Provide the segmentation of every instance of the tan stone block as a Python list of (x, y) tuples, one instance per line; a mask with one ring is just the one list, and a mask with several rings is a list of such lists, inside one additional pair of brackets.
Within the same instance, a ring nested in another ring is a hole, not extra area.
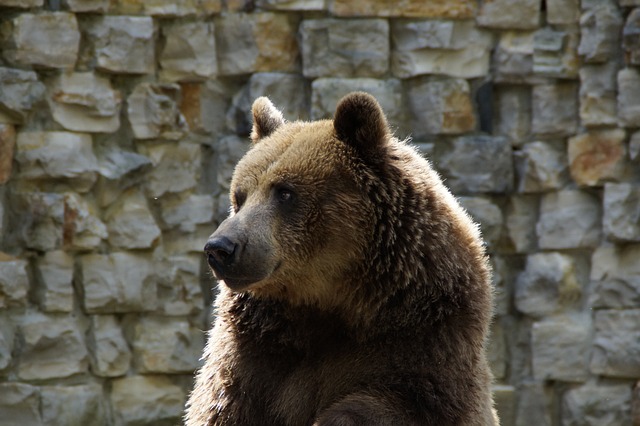
[(540, 9), (539, 0), (484, 0), (482, 4), (477, 20), (479, 25), (493, 28), (508, 29), (533, 29), (539, 27), (540, 13)]
[(472, 0), (432, 0), (428, 1), (420, 0), (362, 0), (358, 1), (346, 0), (334, 0), (330, 10), (334, 14), (338, 16), (368, 16), (391, 17), (417, 17), (434, 18), (457, 19), (465, 19), (474, 18), (477, 10), (477, 2)]
[(14, 152), (16, 135), (14, 126), (9, 124), (0, 124), (0, 185), (6, 183), (10, 178), (12, 171), (13, 156)]
[(579, 185), (590, 186), (602, 185), (606, 181), (621, 179), (624, 172), (626, 160), (625, 131), (621, 129), (603, 130), (594, 131), (569, 138), (568, 147), (568, 158), (572, 177)]

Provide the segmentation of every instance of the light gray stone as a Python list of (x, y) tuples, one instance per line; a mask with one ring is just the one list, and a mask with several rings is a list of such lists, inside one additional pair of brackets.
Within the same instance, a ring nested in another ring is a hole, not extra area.
[(217, 181), (222, 188), (228, 191), (230, 187), (230, 183), (235, 165), (244, 155), (250, 149), (250, 142), (246, 139), (231, 135), (220, 140), (216, 161), (216, 171)]
[(19, 167), (19, 176), (24, 179), (38, 181), (50, 181), (51, 178), (68, 182), (79, 191), (86, 191), (94, 184), (97, 177), (98, 164), (93, 149), (92, 137), (88, 134), (53, 131), (49, 132), (37, 131), (22, 131), (17, 134), (15, 159)]
[(588, 376), (588, 344), (590, 336), (590, 318), (586, 315), (576, 317), (553, 317), (533, 324), (531, 332), (532, 346), (532, 356), (533, 375), (536, 380), (558, 380), (572, 382), (584, 382)]
[(34, 295), (42, 312), (71, 312), (73, 308), (73, 297), (74, 293), (72, 280), (74, 264), (73, 257), (64, 251), (53, 251), (47, 252), (42, 256), (37, 258), (35, 262), (35, 271), (34, 275), (36, 280), (35, 284)]
[(389, 26), (387, 20), (379, 19), (338, 20), (334, 19), (308, 19), (303, 21), (300, 27), (300, 42), (302, 49), (303, 75), (308, 78), (327, 77), (383, 77), (389, 69)]
[(111, 315), (94, 315), (90, 317), (90, 327), (87, 337), (87, 345), (89, 350), (92, 374), (102, 377), (112, 377), (123, 376), (128, 372), (131, 362), (131, 353), (123, 334), (123, 332), (116, 317)]
[(184, 250), (180, 255), (169, 256), (165, 264), (166, 268), (159, 280), (159, 313), (170, 316), (191, 315), (200, 313), (204, 308), (204, 298), (200, 281), (201, 279), (201, 272), (202, 256), (200, 253), (194, 254), (183, 254)]
[[(629, 58), (629, 62), (634, 65), (640, 65), (640, 7), (632, 10), (628, 16), (624, 26), (622, 35), (623, 41), (622, 45)], [(637, 6), (640, 6), (638, 2)]]
[(502, 380), (506, 378), (507, 366), (508, 359), (507, 344), (505, 337), (505, 332), (501, 322), (499, 321), (494, 321), (491, 328), (491, 332), (487, 352), (488, 359), (494, 379), (498, 380)]
[(613, 425), (631, 425), (631, 420), (630, 412), (631, 396), (630, 386), (623, 384), (602, 384), (588, 383), (576, 388), (569, 389), (563, 396), (561, 410), (562, 426), (590, 426)]
[(612, 59), (619, 45), (619, 40), (620, 30), (622, 26), (622, 17), (619, 10), (614, 6), (605, 3), (597, 7), (585, 11), (580, 19), (581, 38), (578, 48), (578, 52), (587, 63), (601, 63)]
[[(13, 170), (13, 160), (15, 149), (16, 134), (14, 125), (8, 124), (4, 124), (0, 123), (0, 185), (4, 185), (11, 177)], [(3, 223), (1, 210), (0, 212), (0, 223)], [(0, 233), (2, 229), (2, 225), (0, 225)]]
[(493, 57), (493, 63), (496, 73), (496, 80), (508, 82), (521, 82), (530, 80), (533, 72), (534, 48), (534, 32), (530, 31), (506, 31), (501, 33)]
[(476, 128), (476, 116), (468, 82), (462, 79), (433, 77), (412, 80), (407, 91), (408, 101), (412, 119), (412, 125), (415, 135), (422, 136), (433, 134), (460, 134), (472, 131)]
[(569, 183), (570, 178), (567, 163), (567, 157), (565, 147), (559, 144), (555, 144), (538, 141), (525, 144), (515, 157), (518, 180), (517, 190), (524, 193), (543, 192), (562, 188)]
[(540, 216), (536, 229), (538, 237), (539, 247), (545, 249), (564, 249), (594, 247), (600, 242), (601, 230), (601, 207), (599, 199), (589, 193), (577, 190), (563, 190), (544, 195), (541, 201)]
[(165, 194), (174, 193), (190, 190), (196, 187), (199, 177), (201, 158), (201, 149), (199, 145), (188, 142), (181, 142), (177, 143), (153, 143), (140, 148), (142, 153), (150, 159), (154, 167), (146, 177), (145, 187), (148, 195), (152, 197), (159, 197)]
[(419, 75), (430, 74), (445, 74), (453, 77), (464, 78), (471, 78), (483, 76), (489, 71), (490, 54), (492, 43), (492, 38), (490, 33), (476, 28), (473, 21), (396, 21), (392, 23), (391, 35), (393, 43), (391, 58), (393, 74), (401, 79)]
[(73, 12), (81, 13), (90, 12), (104, 13), (108, 11), (109, 7), (109, 0), (62, 0), (62, 4), (66, 7), (65, 8)]
[(506, 138), (480, 135), (476, 136), (464, 136), (436, 146), (436, 159), (435, 164), (452, 191), (457, 194), (480, 193), (499, 193), (511, 190), (513, 183), (513, 172), (511, 146)]
[(103, 395), (102, 388), (99, 384), (86, 384), (88, 385), (64, 386), (44, 386), (40, 388), (42, 404), (42, 418), (44, 425), (52, 425), (81, 426), (94, 423), (99, 419), (106, 419), (106, 406)]
[(10, 426), (23, 426), (30, 425), (39, 426), (43, 424), (39, 409), (40, 403), (40, 393), (38, 387), (22, 383), (12, 382), (0, 383), (0, 416), (3, 420), (3, 425)]
[(632, 378), (640, 377), (640, 330), (638, 326), (640, 322), (640, 309), (629, 309), (625, 310), (600, 310), (595, 313), (595, 332), (591, 357), (590, 368), (592, 373), (609, 377)]
[(617, 79), (618, 83), (618, 116), (622, 124), (626, 127), (637, 127), (640, 122), (640, 70), (633, 68), (626, 68), (619, 71)]
[(45, 86), (39, 81), (36, 72), (0, 67), (0, 85), (2, 89), (0, 92), (0, 122), (5, 123), (21, 124), (25, 122), (29, 114), (35, 105), (44, 98)]
[(162, 31), (165, 38), (165, 44), (160, 55), (160, 78), (167, 81), (190, 81), (211, 78), (217, 73), (217, 65), (214, 26), (213, 22), (180, 22), (167, 25)]
[(88, 313), (112, 313), (152, 311), (157, 308), (157, 290), (154, 266), (149, 255), (120, 252), (107, 255), (97, 254), (83, 255), (79, 257), (79, 283), (81, 284), (84, 309)]
[(0, 308), (4, 309), (16, 307), (24, 307), (27, 303), (27, 294), (29, 287), (29, 279), (27, 273), (27, 261), (0, 252)]
[(144, 2), (130, 2), (127, 0), (120, 0), (123, 6), (130, 8), (133, 5), (141, 7), (145, 14), (150, 15), (164, 17), (180, 17), (196, 15), (202, 17), (211, 15), (211, 14), (220, 12), (221, 8), (221, 0), (183, 0), (178, 2), (169, 0), (156, 0)]
[(326, 9), (326, 0), (258, 0), (257, 3), (259, 7), (270, 10), (303, 11), (320, 11)]
[(131, 188), (121, 195), (116, 203), (109, 208), (105, 215), (108, 231), (108, 239), (110, 244), (114, 247), (125, 249), (136, 249), (149, 248), (155, 245), (160, 237), (161, 232), (148, 206), (147, 201), (139, 189), (135, 188)]
[(556, 25), (565, 25), (578, 24), (580, 17), (580, 0), (546, 0), (546, 18), (548, 23)]
[(107, 228), (103, 222), (98, 217), (99, 212), (96, 206), (89, 203), (89, 199), (84, 199), (74, 193), (68, 193), (64, 195), (64, 201), (63, 244), (66, 248), (80, 250), (94, 249), (100, 245), (103, 239), (107, 239)]
[(88, 356), (81, 329), (73, 316), (47, 316), (37, 312), (25, 317), (19, 327), (24, 343), (20, 355), (20, 360), (17, 370), (17, 376), (23, 380), (42, 380), (69, 377), (78, 374), (86, 373), (88, 369)]
[(166, 374), (185, 373), (192, 373), (198, 366), (198, 361), (204, 347), (204, 334), (199, 330), (193, 327), (185, 320), (175, 318), (157, 317), (142, 317), (133, 327), (132, 337), (134, 362), (138, 371), (142, 373), (162, 373)]
[(188, 129), (184, 118), (181, 114), (179, 108), (180, 86), (173, 84), (140, 83), (134, 90), (127, 100), (127, 111), (134, 135), (137, 139), (152, 139), (156, 138), (171, 139), (180, 139)]
[(608, 62), (601, 65), (586, 65), (581, 68), (579, 72), (580, 78), (580, 87), (579, 91), (580, 105), (579, 113), (582, 124), (587, 127), (594, 126), (609, 126), (617, 124), (616, 78), (618, 67), (615, 62)]
[(575, 182), (583, 186), (599, 186), (608, 181), (620, 181), (624, 179), (628, 161), (627, 150), (625, 142), (626, 134), (623, 129), (608, 129), (604, 130), (594, 130), (568, 138), (568, 158), (571, 175)]
[(519, 275), (515, 284), (515, 305), (519, 311), (530, 316), (538, 318), (565, 311), (571, 307), (578, 307), (581, 300), (583, 286), (586, 280), (586, 274), (578, 270), (579, 266), (573, 257), (556, 252), (547, 252), (528, 255), (525, 270)]
[(539, 26), (540, 14), (539, 0), (495, 0), (482, 3), (477, 19), (478, 25), (492, 28), (505, 29), (518, 29), (523, 30), (530, 29), (534, 29)]
[(103, 16), (88, 22), (85, 29), (88, 40), (92, 46), (97, 68), (108, 73), (137, 74), (147, 74), (155, 72), (155, 30), (152, 18), (143, 16)]
[(53, 68), (74, 68), (77, 59), (80, 40), (80, 33), (75, 15), (67, 12), (42, 12), (37, 14), (25, 13), (20, 14), (13, 19), (2, 24), (5, 28), (4, 32), (10, 34), (5, 43), (4, 56), (11, 64), (29, 65)]
[[(212, 119), (212, 117), (223, 117), (228, 110), (232, 99), (239, 89), (236, 84), (226, 80), (209, 79), (202, 83), (181, 83), (182, 101), (180, 107), (181, 112), (185, 119), (191, 132), (199, 134), (213, 135), (213, 138), (209, 139), (209, 144), (214, 144), (219, 136), (228, 132), (226, 120), (218, 119)], [(293, 74), (285, 74), (289, 76), (293, 76)]]
[(505, 217), (505, 224), (508, 243), (516, 253), (524, 253), (534, 251), (537, 246), (536, 225), (538, 219), (539, 201), (538, 197), (530, 195), (514, 195), (509, 198), (506, 208)]
[(608, 308), (621, 309), (634, 308), (640, 305), (640, 264), (637, 260), (640, 256), (640, 245), (629, 244), (620, 246), (600, 246), (594, 252), (592, 258), (591, 279), (593, 283), (593, 288), (589, 304), (595, 308)]
[(164, 223), (170, 227), (176, 227), (182, 231), (187, 232), (191, 232), (195, 231), (197, 225), (209, 223), (213, 220), (214, 208), (214, 200), (212, 196), (208, 195), (188, 194), (189, 195), (177, 194), (177, 195), (163, 197), (161, 201), (161, 216)]
[(547, 394), (548, 393), (541, 381), (530, 381), (521, 384), (518, 388), (518, 401), (517, 405), (515, 426), (528, 426), (532, 425), (541, 426), (552, 426), (552, 417), (550, 399)]
[(631, 160), (637, 160), (640, 156), (640, 131), (635, 131), (631, 136), (629, 142), (629, 153)]
[(503, 86), (498, 88), (496, 95), (496, 104), (494, 112), (493, 128), (495, 134), (507, 137), (513, 146), (520, 146), (524, 143), (530, 132), (532, 111), (531, 108), (531, 90), (525, 86)]
[(503, 228), (503, 215), (500, 207), (489, 198), (485, 197), (459, 197), (458, 201), (468, 212), (474, 220), (480, 224), (483, 239), (487, 243), (490, 250), (495, 250), (499, 243), (502, 236)]
[(122, 150), (120, 147), (101, 144), (96, 150), (96, 154), (98, 162), (98, 171), (101, 177), (99, 178), (94, 192), (100, 206), (104, 207), (114, 202), (121, 196), (122, 192), (133, 186), (140, 185), (143, 181), (147, 172), (153, 167), (150, 159), (144, 156), (134, 152)]
[(185, 394), (183, 390), (166, 377), (156, 376), (141, 376), (137, 375), (113, 380), (112, 385), (111, 400), (116, 424), (129, 426), (144, 424), (178, 424), (183, 413)]
[(8, 230), (16, 243), (25, 247), (41, 251), (49, 251), (60, 249), (63, 243), (64, 209), (64, 196), (60, 194), (36, 192), (19, 192), (12, 195), (9, 200), (10, 214), (10, 226)]
[(577, 85), (572, 82), (560, 82), (553, 84), (543, 84), (534, 86), (532, 92), (532, 131), (534, 134), (547, 136), (566, 136), (575, 133), (577, 129), (578, 108), (577, 95)]
[(12, 321), (6, 320), (0, 317), (0, 372), (10, 367), (13, 359), (12, 354), (15, 342), (15, 328)]
[(107, 78), (98, 76), (92, 72), (73, 73), (63, 73), (53, 78), (48, 87), (48, 101), (55, 121), (66, 129), (81, 132), (100, 132), (107, 133), (114, 132), (120, 127), (120, 108), (122, 99), (120, 93), (112, 89), (110, 82)]
[(604, 215), (603, 220), (603, 228), (605, 236), (614, 241), (627, 242), (631, 241), (636, 242), (640, 241), (640, 189), (637, 185), (630, 183), (607, 183), (605, 186), (603, 206)]
[(533, 69), (535, 73), (545, 77), (568, 78), (576, 78), (580, 62), (577, 50), (580, 36), (577, 30), (573, 30), (571, 26), (566, 30), (556, 30), (546, 27), (535, 32), (534, 37), (534, 46)]

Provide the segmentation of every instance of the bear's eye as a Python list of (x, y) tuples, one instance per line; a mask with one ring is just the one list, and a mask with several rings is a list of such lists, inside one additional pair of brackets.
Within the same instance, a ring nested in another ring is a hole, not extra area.
[(234, 197), (235, 203), (234, 208), (236, 212), (240, 209), (246, 200), (246, 193), (240, 190), (236, 190), (234, 193)]
[(294, 197), (294, 193), (293, 190), (287, 187), (276, 187), (276, 197), (279, 202), (283, 203), (287, 203), (292, 201)]

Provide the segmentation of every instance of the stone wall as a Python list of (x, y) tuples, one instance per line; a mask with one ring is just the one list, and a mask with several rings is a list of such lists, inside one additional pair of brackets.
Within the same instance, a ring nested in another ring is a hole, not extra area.
[(153, 0), (0, 0), (0, 422), (4, 425), (177, 424), (204, 342), (214, 284), (200, 254), (205, 241), (227, 210), (228, 181), (235, 162), (247, 148), (251, 101), (268, 94), (290, 120), (330, 117), (339, 98), (350, 90), (365, 90), (377, 96), (400, 137), (410, 136), (433, 162), (465, 206), (481, 224), (494, 263), (497, 306), (490, 351), (503, 425), (640, 425), (640, 83), (640, 0), (401, 0), (255, 0)]

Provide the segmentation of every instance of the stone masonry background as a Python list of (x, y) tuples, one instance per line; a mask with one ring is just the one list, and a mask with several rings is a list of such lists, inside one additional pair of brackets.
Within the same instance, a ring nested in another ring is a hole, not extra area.
[(365, 90), (378, 97), (399, 137), (411, 136), (481, 226), (495, 265), (496, 317), (489, 348), (502, 424), (523, 426), (640, 425), (640, 31), (640, 0), (358, 0), (183, 0), (0, 0), (0, 385), (0, 424), (5, 425), (101, 425), (178, 424), (210, 321), (214, 283), (203, 261), (202, 246), (227, 211), (227, 186), (234, 164), (248, 147), (251, 101), (268, 94), (289, 120), (331, 117), (338, 99), (351, 90)]

